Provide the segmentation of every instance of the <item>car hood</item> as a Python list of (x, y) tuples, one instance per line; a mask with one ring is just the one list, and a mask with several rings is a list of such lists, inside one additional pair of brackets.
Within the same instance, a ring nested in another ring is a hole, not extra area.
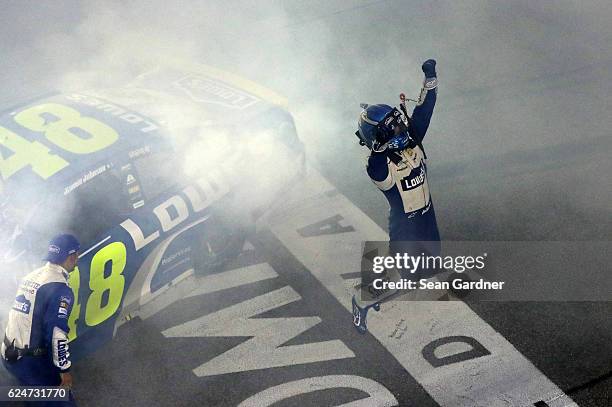
[[(139, 76), (129, 84), (116, 88), (94, 89), (76, 93), (54, 95), (36, 100), (5, 112), (0, 118), (0, 125), (18, 134), (24, 130), (14, 123), (13, 117), (15, 113), (28, 107), (46, 103), (70, 103), (85, 116), (90, 116), (117, 127), (121, 137), (114, 146), (93, 154), (67, 156), (70, 166), (43, 181), (22, 169), (7, 179), (0, 179), (0, 193), (30, 185), (50, 185), (58, 182), (62, 185), (78, 173), (85, 172), (98, 163), (107, 162), (119, 154), (127, 153), (145, 144), (159, 142), (164, 138), (175, 146), (189, 145), (196, 133), (208, 128), (222, 128), (230, 133), (236, 129), (247, 129), (264, 122), (293, 123), (285, 109), (286, 100), (272, 91), (250, 81), (208, 66), (191, 64), (180, 61), (170, 61), (165, 65), (154, 68)], [(41, 140), (49, 147), (52, 154), (56, 153), (57, 148), (46, 140)], [(27, 134), (23, 135), (31, 141), (40, 138), (40, 134)], [(138, 123), (130, 128), (124, 123), (131, 120)], [(116, 118), (124, 118), (123, 122)]]

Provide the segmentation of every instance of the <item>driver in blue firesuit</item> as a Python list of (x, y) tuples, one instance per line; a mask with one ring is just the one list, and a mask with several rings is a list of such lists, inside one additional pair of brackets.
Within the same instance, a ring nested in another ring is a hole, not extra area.
[(360, 114), (359, 131), (367, 142), (371, 150), (367, 167), (367, 173), (377, 187), (383, 192), (390, 204), (389, 229), (390, 241), (440, 241), (435, 214), (428, 186), (426, 158), (422, 143), (430, 123), (436, 101), (438, 84), (434, 60), (427, 60), (422, 67), (425, 78), (419, 99), (411, 117), (387, 105), (370, 105)]
[[(408, 115), (403, 94), (399, 96), (402, 100), (399, 109), (384, 104), (362, 105), (364, 109), (361, 113), (356, 134), (360, 140), (360, 144), (367, 146), (371, 150), (367, 166), (367, 174), (388, 200), (390, 208), (389, 221), (389, 254), (407, 252), (414, 254), (440, 255), (440, 237), (428, 183), (426, 157), (422, 143), (429, 126), (436, 101), (438, 83), (435, 60), (431, 59), (421, 64), (425, 79), (412, 116)], [(366, 321), (367, 312), (370, 307), (380, 309), (380, 303), (392, 296), (395, 292), (375, 292), (369, 287), (372, 297), (361, 303), (353, 295), (353, 323), (360, 333), (367, 332)], [(421, 278), (428, 277), (422, 269), (417, 275), (401, 275), (402, 278)]]
[[(9, 313), (4, 339), (0, 349), (4, 366), (19, 382), (23, 386), (60, 386), (71, 389), (72, 383), (70, 355), (68, 351), (68, 320), (74, 301), (73, 293), (68, 284), (68, 275), (77, 266), (80, 244), (75, 236), (67, 234), (62, 234), (55, 237), (49, 242), (45, 265), (27, 275), (22, 281), (16, 294), (15, 302)], [(70, 394), (71, 402), (52, 402), (45, 405), (59, 406), (75, 406)], [(38, 407), (46, 404), (36, 401)]]

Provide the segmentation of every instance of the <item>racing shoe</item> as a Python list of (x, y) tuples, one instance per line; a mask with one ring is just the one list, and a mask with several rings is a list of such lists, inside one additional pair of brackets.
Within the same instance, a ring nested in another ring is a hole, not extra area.
[(363, 334), (367, 333), (367, 314), (370, 308), (372, 308), (376, 311), (380, 311), (380, 303), (376, 302), (362, 307), (358, 305), (355, 294), (353, 295), (352, 300), (353, 324), (359, 333)]
[[(356, 293), (352, 296), (352, 302), (353, 324), (359, 333), (364, 334), (367, 332), (367, 314), (371, 307), (376, 311), (380, 311), (381, 304), (394, 298), (401, 291), (386, 288), (380, 289), (375, 288), (372, 281), (368, 284), (361, 283), (355, 286)], [(391, 270), (380, 276), (385, 281), (397, 281), (401, 278), (396, 271)]]

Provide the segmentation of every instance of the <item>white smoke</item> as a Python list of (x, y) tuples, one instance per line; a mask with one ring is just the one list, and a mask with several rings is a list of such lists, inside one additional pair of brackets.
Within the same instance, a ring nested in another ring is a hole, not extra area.
[[(608, 208), (612, 191), (601, 179), (609, 172), (610, 128), (612, 124), (609, 107), (612, 6), (608, 1), (577, 2), (566, 0), (548, 2), (471, 0), (458, 2), (449, 0), (421, 4), (383, 1), (236, 1), (231, 3), (216, 1), (63, 1), (47, 2), (9, 2), (3, 6), (0, 26), (4, 92), (0, 100), (8, 103), (19, 94), (52, 88), (68, 91), (119, 86), (169, 57), (204, 63), (253, 79), (288, 97), (300, 138), (306, 143), (310, 161), (360, 205), (374, 208), (368, 213), (384, 224), (386, 205), (363, 172), (363, 153), (354, 135), (360, 102), (397, 104), (400, 91), (415, 96), (421, 81), (420, 63), (430, 57), (437, 58), (440, 80), (439, 99), (425, 144), (430, 160), (431, 184), (445, 238), (471, 238), (486, 229), (490, 238), (517, 238), (541, 233), (541, 226), (524, 215), (533, 212), (546, 220), (547, 237), (562, 239), (577, 235), (598, 238), (609, 238)], [(243, 165), (259, 178), (243, 191), (252, 198), (270, 197), (278, 181), (279, 169), (295, 166), (290, 152), (264, 133), (236, 144), (234, 135), (218, 129), (212, 132), (191, 107), (171, 104), (157, 107), (173, 135), (180, 136), (197, 127), (205, 133), (202, 147), (185, 156), (186, 170), (193, 174), (217, 166), (221, 151), (238, 151), (250, 157)]]

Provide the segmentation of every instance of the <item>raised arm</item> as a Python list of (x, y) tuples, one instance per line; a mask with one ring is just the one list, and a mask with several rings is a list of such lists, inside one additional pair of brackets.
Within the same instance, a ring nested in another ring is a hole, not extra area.
[(367, 172), (369, 176), (378, 188), (384, 191), (388, 190), (393, 187), (394, 183), (392, 175), (389, 171), (387, 161), (387, 156), (385, 152), (374, 152), (368, 157)]
[(422, 67), (425, 77), (417, 105), (414, 109), (411, 120), (412, 120), (412, 129), (411, 136), (419, 143), (421, 143), (425, 136), (432, 116), (436, 101), (437, 95), (437, 88), (438, 82), (435, 68), (436, 64), (435, 60), (431, 59), (424, 62)]

